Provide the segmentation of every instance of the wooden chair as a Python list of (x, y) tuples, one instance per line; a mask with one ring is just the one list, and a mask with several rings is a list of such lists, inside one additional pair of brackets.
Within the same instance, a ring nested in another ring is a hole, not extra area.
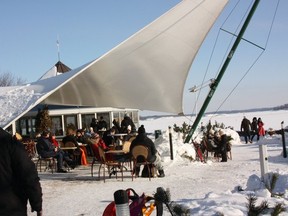
[[(134, 173), (136, 170), (136, 166), (140, 166), (143, 165), (148, 167), (149, 179), (150, 182), (151, 180), (151, 170), (152, 172), (151, 166), (153, 163), (147, 160), (149, 152), (148, 148), (143, 145), (138, 145), (134, 147), (133, 148), (131, 153), (132, 155), (133, 167)], [(133, 182), (133, 178), (134, 174), (132, 171), (132, 180)], [(137, 177), (135, 174), (135, 178)]]
[[(93, 169), (95, 164), (100, 164), (100, 161), (99, 154), (98, 154), (94, 151), (96, 151), (96, 147), (95, 149), (93, 145), (93, 147), (91, 146), (92, 153), (93, 159), (92, 157), (91, 168), (91, 177), (93, 177)], [(98, 147), (97, 150), (98, 152)]]
[(52, 157), (44, 158), (43, 158), (39, 155), (38, 154), (38, 159), (36, 163), (36, 168), (38, 171), (38, 166), (41, 173), (42, 171), (42, 164), (43, 162), (45, 167), (44, 171), (48, 170), (50, 169), (52, 173), (53, 174), (56, 169), (56, 159)]
[(131, 142), (129, 141), (125, 141), (122, 147), (122, 150), (126, 153), (130, 152), (130, 150)]
[(122, 163), (123, 169), (124, 167), (127, 171), (128, 170), (126, 166), (124, 165), (127, 164), (128, 164), (128, 166), (132, 173), (132, 165), (130, 151), (131, 142), (129, 141), (125, 141), (122, 147), (122, 151), (126, 154), (124, 158), (122, 160), (123, 165)]
[(78, 162), (80, 157), (81, 157), (81, 152), (77, 150), (76, 150), (77, 148), (75, 147), (77, 147), (74, 142), (69, 141), (63, 144), (65, 148), (66, 147), (70, 147), (75, 148), (75, 149), (68, 150), (64, 150), (68, 152), (73, 159), (73, 161)]
[(128, 140), (131, 144), (132, 142), (136, 137), (137, 136), (133, 136), (129, 138), (131, 139)]
[[(122, 177), (122, 182), (123, 180), (123, 163), (118, 161), (113, 160), (113, 158), (110, 158), (106, 157), (106, 155), (104, 151), (101, 147), (98, 147), (99, 155), (99, 162), (100, 164), (98, 174), (99, 180), (100, 178), (101, 169), (103, 166), (103, 174), (104, 182), (105, 184), (106, 175), (105, 177), (106, 170), (106, 166), (108, 169), (109, 177), (110, 177), (112, 173), (116, 175), (116, 180), (117, 178), (117, 174), (118, 170), (116, 169), (120, 169), (120, 170)], [(114, 169), (112, 172), (111, 169)]]
[(38, 170), (39, 167), (39, 171), (42, 172), (42, 164), (44, 163), (45, 168), (44, 171), (48, 170), (50, 169), (52, 173), (53, 174), (56, 169), (56, 165), (57, 165), (56, 159), (52, 157), (44, 158), (40, 156), (40, 153), (39, 155), (37, 149), (36, 145), (38, 144), (35, 144), (35, 155), (37, 155), (37, 160), (35, 165), (37, 170)]

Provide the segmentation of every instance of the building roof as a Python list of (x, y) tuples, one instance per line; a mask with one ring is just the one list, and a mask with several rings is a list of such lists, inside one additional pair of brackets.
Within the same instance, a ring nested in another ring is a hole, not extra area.
[(70, 71), (71, 71), (71, 69), (63, 63), (60, 61), (58, 61), (55, 65), (56, 68), (58, 73), (64, 73)]

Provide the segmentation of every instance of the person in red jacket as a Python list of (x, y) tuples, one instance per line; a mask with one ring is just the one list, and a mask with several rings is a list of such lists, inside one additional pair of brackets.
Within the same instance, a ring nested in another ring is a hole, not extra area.
[(94, 155), (97, 159), (98, 160), (100, 160), (100, 156), (99, 153), (98, 148), (102, 148), (104, 151), (108, 151), (109, 149), (106, 145), (104, 141), (101, 137), (99, 133), (100, 132), (96, 132), (93, 134), (92, 135), (90, 140), (92, 143), (91, 147)]
[(257, 138), (258, 141), (261, 136), (265, 136), (265, 133), (264, 124), (261, 118), (258, 118), (258, 134), (259, 136)]
[(39, 177), (33, 161), (29, 158), (27, 153), (24, 148), (24, 145), (15, 138), (12, 137), (12, 135), (0, 128), (0, 144), (1, 148), (0, 155), (0, 173), (1, 171), (0, 179), (0, 215), (14, 216), (23, 215), (23, 216), (27, 215), (27, 209), (28, 199), (31, 206), (32, 212), (36, 211), (38, 216), (42, 216), (42, 190)]

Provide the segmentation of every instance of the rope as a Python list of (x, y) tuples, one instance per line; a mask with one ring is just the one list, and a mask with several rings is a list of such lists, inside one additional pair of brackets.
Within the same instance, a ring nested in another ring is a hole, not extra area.
[[(219, 37), (221, 30), (226, 23), (229, 19), (237, 7), (240, 2), (240, 0), (238, 0), (238, 1), (234, 6), (224, 21), (219, 29), (213, 46), (208, 62), (203, 78), (201, 84), (199, 88), (199, 92), (197, 95), (196, 99), (192, 112), (193, 113), (195, 112), (197, 103), (200, 97), (201, 93), (203, 87), (205, 87), (204, 85), (206, 81), (207, 74), (211, 64), (212, 58), (214, 55), (214, 51), (215, 53), (216, 46), (219, 40)], [(232, 40), (232, 38), (228, 47), (227, 46), (226, 55), (227, 55), (229, 47), (231, 46)], [(240, 24), (244, 19), (244, 15), (241, 21), (238, 25), (236, 31), (239, 29), (240, 25)], [(224, 57), (223, 57), (222, 62), (221, 66), (223, 63), (224, 61)], [(219, 67), (218, 71), (220, 71), (220, 65)], [(248, 9), (246, 12), (247, 15), (248, 11)], [(191, 119), (190, 122), (192, 121)], [(192, 120), (192, 117), (191, 118)]]
[[(208, 62), (203, 78), (200, 86), (198, 95), (197, 95), (195, 103), (193, 109), (192, 113), (194, 113), (196, 109), (196, 106), (201, 94), (202, 89), (204, 85), (207, 74), (211, 64), (212, 59), (214, 55), (215, 50), (218, 43), (221, 30), (223, 27), (227, 22), (237, 7), (240, 2), (240, 0), (238, 0), (224, 21), (219, 29), (213, 46)], [(233, 37), (232, 37), (228, 46), (227, 47), (226, 53), (226, 57), (229, 50), (229, 46), (230, 48), (233, 40)], [(241, 22), (243, 22), (245, 16), (243, 14), (243, 16), (237, 27), (235, 31), (236, 32), (240, 27)], [(223, 65), (224, 59), (225, 59), (223, 56), (222, 62), (219, 67), (218, 72), (219, 73), (221, 65)], [(192, 121), (192, 116), (189, 118), (187, 117), (188, 121), (189, 120), (189, 125)], [(248, 13), (248, 9), (247, 8), (246, 14)], [(198, 136), (197, 134), (196, 138)], [(216, 78), (216, 75), (215, 76)]]
[(267, 37), (264, 48), (263, 48), (261, 53), (259, 55), (254, 61), (252, 64), (247, 70), (239, 81), (230, 92), (217, 109), (214, 113), (209, 120), (210, 120), (216, 115), (219, 110), (224, 104), (236, 89), (247, 75), (251, 70), (256, 63), (260, 58), (266, 49), (269, 41), (272, 30), (274, 23), (277, 11), (279, 6), (280, 0), (278, 0), (275, 11), (274, 12), (272, 21), (270, 25), (269, 31)]
[[(277, 11), (279, 6), (280, 0), (278, 0), (276, 8), (273, 17), (269, 30), (268, 34), (264, 48), (262, 51), (247, 70), (239, 81), (228, 95), (223, 101), (214, 113), (210, 118), (209, 121), (215, 116), (219, 110), (232, 94), (251, 70), (258, 61), (263, 54), (268, 44), (274, 23)], [(199, 99), (202, 88), (204, 84), (204, 80), (205, 80), (210, 66), (211, 60), (215, 50), (216, 44), (217, 44), (221, 28), (220, 28), (217, 35), (211, 54), (208, 63), (202, 82), (200, 86), (199, 93), (196, 99), (196, 101), (192, 112), (193, 114), (196, 108), (196, 104)], [(221, 27), (223, 27), (237, 6), (239, 4), (240, 0), (238, 0), (234, 7), (229, 14), (223, 23)], [(247, 9), (246, 13), (243, 16), (236, 29), (235, 31), (236, 33), (240, 26), (240, 24), (243, 22), (244, 16), (245, 18), (249, 10)], [(233, 40), (233, 36), (226, 51), (226, 56), (230, 47)], [(191, 122), (192, 117), (189, 119), (186, 115), (185, 117)], [(222, 64), (219, 65), (223, 65), (224, 58), (223, 56)], [(198, 137), (198, 133), (195, 138), (192, 140), (194, 140)], [(251, 3), (249, 7), (247, 8), (250, 8), (252, 3)], [(219, 67), (218, 74), (220, 70), (220, 68)]]

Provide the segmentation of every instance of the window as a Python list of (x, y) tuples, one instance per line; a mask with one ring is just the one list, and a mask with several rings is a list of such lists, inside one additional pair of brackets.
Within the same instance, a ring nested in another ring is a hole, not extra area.
[(92, 123), (92, 118), (96, 117), (95, 116), (95, 114), (83, 114), (81, 115), (82, 125), (83, 130), (84, 128), (88, 131), (89, 131), (90, 125), (91, 121)]
[(56, 136), (62, 136), (63, 134), (62, 121), (62, 117), (60, 116), (52, 116), (51, 118), (52, 122), (52, 126), (51, 131), (54, 132)]
[(109, 112), (104, 112), (106, 113), (97, 113), (97, 118), (99, 122), (101, 115), (103, 118), (107, 123), (107, 128), (110, 128), (111, 127), (110, 122), (110, 116)]
[(35, 134), (36, 129), (35, 126), (35, 119), (30, 117), (25, 117), (27, 118), (23, 118), (19, 120), (16, 130), (18, 132), (23, 136), (28, 136), (33, 137)]

